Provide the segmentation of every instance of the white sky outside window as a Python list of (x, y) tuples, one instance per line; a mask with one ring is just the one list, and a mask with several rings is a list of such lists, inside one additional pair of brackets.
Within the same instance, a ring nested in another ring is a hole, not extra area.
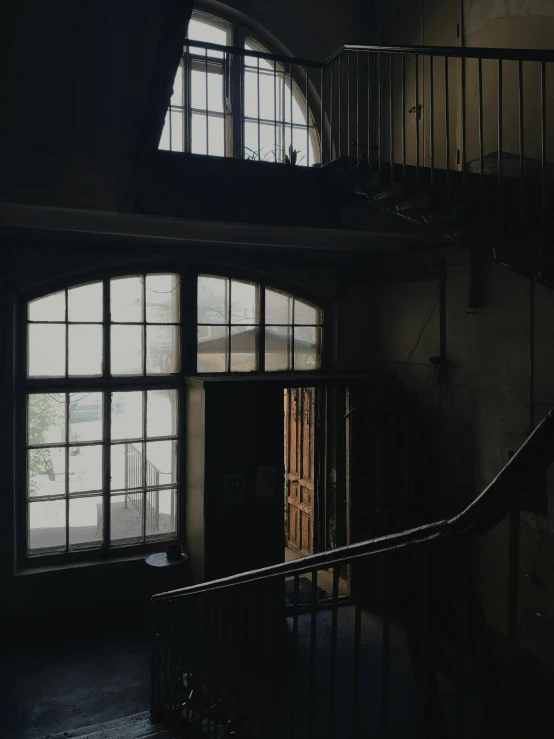
[[(308, 128), (304, 95), (293, 81), (292, 93), (289, 70), (286, 65), (276, 64), (269, 60), (246, 57), (244, 77), (244, 136), (245, 158), (275, 162), (283, 162), (291, 147), (297, 151), (297, 165), (309, 167), (320, 160), (314, 145), (315, 139), (312, 117)], [(222, 53), (190, 46), (191, 53), (198, 57), (192, 62), (190, 100), (190, 149), (192, 153), (217, 156), (231, 155), (231, 151), (225, 149), (226, 136), (230, 143), (230, 110), (226, 111), (223, 66), (219, 61), (224, 59)], [(176, 74), (171, 102), (172, 109), (167, 114), (159, 146), (162, 150), (184, 151), (183, 66), (181, 62)], [(231, 40), (231, 26), (196, 13), (189, 25), (188, 39), (228, 46)], [(251, 51), (268, 51), (252, 39), (246, 39), (245, 49)], [(228, 112), (227, 123), (223, 113)]]

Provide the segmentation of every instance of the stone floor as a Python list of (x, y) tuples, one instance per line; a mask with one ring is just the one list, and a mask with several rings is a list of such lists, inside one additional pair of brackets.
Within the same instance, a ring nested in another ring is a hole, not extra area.
[(150, 655), (148, 634), (139, 632), (126, 636), (96, 638), (90, 630), (82, 635), (82, 643), (48, 643), (48, 634), (44, 634), (44, 647), (31, 649), (10, 657), (0, 665), (1, 704), (0, 715), (2, 739), (42, 739), (49, 735), (120, 718), (149, 709)]

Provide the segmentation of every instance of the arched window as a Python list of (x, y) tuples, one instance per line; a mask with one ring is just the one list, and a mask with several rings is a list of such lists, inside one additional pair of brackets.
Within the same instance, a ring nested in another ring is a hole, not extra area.
[[(21, 426), (25, 433), (25, 453), (20, 460), (25, 504), (23, 538), (25, 557), (56, 554), (79, 555), (115, 551), (128, 546), (148, 548), (179, 536), (180, 504), (184, 492), (179, 471), (180, 418), (183, 408), (184, 377), (194, 374), (305, 371), (316, 371), (321, 365), (323, 318), (321, 309), (286, 292), (257, 283), (220, 276), (167, 273), (109, 277), (33, 298), (26, 303), (26, 340), (21, 356), (25, 394)], [(182, 316), (181, 303), (195, 290), (197, 294), (196, 315)], [(188, 328), (196, 325), (196, 338)]]
[[(310, 103), (310, 90), (307, 68), (283, 61), (283, 57), (273, 55), (243, 27), (204, 13), (194, 13), (189, 25), (188, 42), (175, 77), (173, 93), (159, 145), (160, 149), (218, 156), (231, 156), (272, 162), (291, 163), (308, 166), (320, 163), (320, 143)], [(217, 45), (220, 49), (194, 45), (195, 42)], [(245, 54), (237, 54), (236, 47), (245, 49)]]

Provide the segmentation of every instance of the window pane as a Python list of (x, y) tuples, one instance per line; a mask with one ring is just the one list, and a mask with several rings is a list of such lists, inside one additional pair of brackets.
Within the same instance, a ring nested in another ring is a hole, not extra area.
[(95, 393), (72, 393), (69, 397), (69, 442), (95, 441), (101, 441), (103, 429), (103, 400), (102, 393), (99, 392)]
[(146, 327), (146, 337), (147, 341), (146, 352), (146, 370), (147, 374), (169, 374), (178, 372), (180, 364), (179, 337), (179, 330), (177, 326), (150, 325)]
[(69, 353), (68, 358), (68, 376), (98, 376), (102, 374), (103, 340), (103, 327), (99, 325), (71, 324), (68, 328)]
[(231, 371), (238, 372), (256, 371), (257, 367), (258, 327), (231, 328)]
[(66, 500), (61, 500), (54, 501), (32, 502), (29, 505), (29, 552), (46, 549), (59, 551), (65, 549), (66, 543)]
[(65, 321), (65, 292), (61, 291), (29, 302), (28, 313), (28, 319), (31, 321), (42, 321), (46, 322), (53, 321)]
[(164, 135), (167, 129), (167, 148), (173, 151), (180, 152), (184, 152), (184, 113), (180, 110), (172, 110), (170, 116), (170, 121), (166, 118), (166, 123), (164, 127)]
[(144, 499), (144, 493), (138, 492), (134, 494), (112, 496), (110, 503), (111, 507), (111, 543), (116, 544), (131, 543), (143, 540), (143, 530), (142, 507), (141, 503)]
[(166, 436), (172, 436), (177, 434), (177, 418), (178, 396), (176, 390), (153, 390), (147, 392), (147, 435), (149, 438)]
[(266, 324), (292, 324), (292, 296), (270, 289), (266, 289), (266, 297), (265, 316)]
[[(256, 51), (267, 52), (267, 49), (253, 39), (245, 39), (244, 49), (251, 51)], [(260, 59), (259, 62), (260, 69), (269, 70), (269, 69), (273, 70), (273, 61)], [(245, 56), (245, 62), (246, 66), (253, 66), (257, 68), (258, 62), (257, 58)], [(277, 65), (277, 70), (280, 70), (280, 65)]]
[(198, 154), (207, 154), (207, 116), (204, 114), (192, 112), (191, 133), (191, 152)]
[(92, 446), (69, 447), (69, 493), (89, 492), (102, 490), (102, 446), (98, 445)]
[(295, 299), (294, 312), (294, 324), (302, 324), (315, 325), (321, 323), (321, 310), (301, 300)]
[(227, 360), (229, 348), (228, 330), (227, 327), (213, 326), (200, 326), (198, 329), (198, 345), (197, 368), (197, 372), (223, 372), (227, 371)]
[[(221, 45), (223, 46), (228, 45), (228, 40), (230, 32), (230, 26), (221, 22), (215, 23), (207, 18), (205, 19), (195, 14), (189, 23), (187, 35), (188, 39)], [(222, 57), (222, 52), (209, 51), (210, 56)]]
[(191, 107), (195, 109), (206, 110), (206, 73), (203, 67), (200, 69), (193, 69), (191, 72)]
[(143, 326), (121, 325), (113, 325), (111, 329), (111, 375), (141, 375), (143, 372)]
[(224, 118), (217, 116), (209, 116), (208, 124), (209, 128), (209, 141), (208, 139), (209, 147), (208, 154), (211, 156), (225, 156), (224, 130)]
[(61, 447), (32, 449), (28, 452), (28, 497), (36, 497), (65, 495), (65, 488), (66, 468), (65, 464), (66, 456), (66, 449)]
[(198, 279), (198, 323), (223, 324), (228, 322), (228, 305), (229, 299), (228, 290), (229, 288), (227, 279), (207, 276), (200, 276)]
[(300, 327), (295, 329), (294, 348), (294, 362), (295, 370), (314, 370), (319, 369), (321, 362), (321, 328)]
[(97, 282), (68, 290), (68, 321), (81, 323), (94, 322), (102, 323), (103, 317), (103, 286), (101, 282)]
[(176, 505), (177, 501), (176, 490), (164, 490), (148, 491), (146, 495), (147, 504), (146, 509), (146, 537), (153, 537), (163, 536), (169, 538), (176, 536), (176, 513), (177, 509)]
[(180, 280), (179, 275), (173, 274), (146, 275), (146, 321), (149, 323), (177, 323), (179, 320), (179, 292)]
[(110, 287), (111, 295), (111, 318), (112, 322), (141, 322), (143, 319), (143, 285), (142, 280), (138, 277), (128, 277), (112, 279)]
[(88, 548), (98, 546), (102, 544), (104, 519), (103, 512), (103, 503), (101, 495), (91, 497), (72, 499), (69, 502), (69, 546), (73, 549)]
[(111, 436), (112, 440), (120, 440), (134, 438), (142, 438), (143, 420), (142, 416), (143, 410), (143, 393), (139, 391), (134, 391), (130, 392), (118, 392), (112, 393), (111, 408)]
[(173, 87), (173, 93), (171, 99), (171, 105), (176, 106), (183, 106), (183, 61), (181, 61), (177, 69)]
[[(274, 77), (272, 67), (270, 71), (262, 71), (258, 74), (255, 60), (251, 60), (255, 68), (245, 72), (245, 115), (247, 118), (264, 119), (273, 121), (276, 120), (275, 113), (275, 104), (279, 102), (279, 96), (281, 87), (279, 76)], [(260, 62), (260, 70), (262, 70), (262, 62)]]
[(31, 394), (28, 398), (28, 417), (27, 421), (28, 429), (28, 444), (65, 443), (65, 412), (66, 394), (53, 393), (51, 394)]
[(267, 371), (285, 371), (291, 368), (290, 354), (291, 330), (289, 327), (267, 327), (266, 332), (265, 367)]
[(176, 483), (177, 469), (176, 459), (177, 449), (177, 441), (162, 441), (146, 442), (147, 461), (146, 466), (146, 487), (152, 487), (174, 484)]
[[(245, 158), (260, 161), (264, 161), (273, 162), (282, 160), (279, 142), (279, 132), (277, 129), (277, 139), (274, 125), (263, 123), (258, 126), (258, 122), (246, 121), (244, 129), (245, 131)], [(258, 141), (258, 130), (260, 136)]]
[(258, 322), (258, 290), (256, 285), (246, 283), (232, 280), (231, 283), (231, 324), (252, 324)]
[(28, 329), (28, 376), (33, 377), (65, 377), (66, 327), (62, 324), (29, 324)]
[(111, 481), (110, 488), (112, 491), (117, 490), (126, 490), (143, 487), (144, 455), (144, 445), (141, 443), (132, 443), (116, 444), (111, 446)]

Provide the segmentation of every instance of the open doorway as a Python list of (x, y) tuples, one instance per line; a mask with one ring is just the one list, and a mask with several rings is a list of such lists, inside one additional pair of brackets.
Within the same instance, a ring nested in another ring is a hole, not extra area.
[[(327, 392), (326, 388), (300, 387), (285, 389), (284, 394), (284, 455), (285, 469), (284, 492), (284, 542), (285, 546), (284, 561), (290, 561), (328, 549), (329, 541), (328, 495), (336, 496), (336, 486), (326, 487), (329, 436), (327, 426)], [(331, 572), (320, 569), (317, 581), (318, 600), (325, 601), (331, 597), (333, 587)], [(308, 604), (312, 599), (311, 574), (307, 573), (300, 578), (298, 598), (300, 603)], [(339, 581), (339, 596), (347, 596), (348, 584), (345, 571)], [(293, 580), (286, 584), (292, 593), (287, 593), (288, 600), (292, 596)]]
[(314, 533), (316, 529), (316, 477), (315, 468), (316, 424), (315, 420), (316, 410), (316, 389), (312, 387), (284, 389), (284, 410), (285, 428), (284, 433), (285, 469), (285, 561), (312, 554), (317, 551), (314, 547)]

